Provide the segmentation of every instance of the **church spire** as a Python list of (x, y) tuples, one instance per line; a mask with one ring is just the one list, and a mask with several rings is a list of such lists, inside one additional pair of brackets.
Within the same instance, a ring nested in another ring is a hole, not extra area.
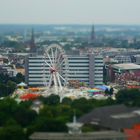
[(34, 43), (34, 29), (32, 28), (31, 35), (31, 39)]
[(35, 40), (34, 33), (34, 29), (32, 27), (31, 35), (30, 48), (30, 52), (32, 53), (36, 53), (36, 49)]
[(93, 43), (94, 43), (95, 39), (95, 34), (94, 23), (92, 26), (91, 33), (90, 42)]

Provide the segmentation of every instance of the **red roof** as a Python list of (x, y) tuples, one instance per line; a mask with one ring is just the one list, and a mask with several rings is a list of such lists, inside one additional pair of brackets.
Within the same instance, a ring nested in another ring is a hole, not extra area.
[(124, 129), (124, 133), (126, 134), (127, 138), (127, 140), (140, 140), (140, 124), (135, 124), (137, 125), (133, 125), (135, 126), (131, 129)]
[(140, 130), (140, 124), (136, 124), (136, 126), (135, 124), (133, 128), (136, 130)]
[(21, 96), (20, 95), (20, 99), (25, 100), (33, 100), (40, 96), (41, 95), (29, 93)]

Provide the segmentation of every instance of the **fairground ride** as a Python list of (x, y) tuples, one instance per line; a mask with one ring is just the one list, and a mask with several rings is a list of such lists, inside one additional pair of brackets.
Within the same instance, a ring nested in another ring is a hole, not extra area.
[[(49, 67), (49, 72), (48, 79), (50, 80), (47, 80), (45, 76), (44, 75), (44, 80), (47, 81), (48, 81), (47, 86), (50, 88), (48, 89), (54, 89), (52, 90), (56, 93), (54, 94), (58, 94), (63, 91), (63, 87), (65, 87), (67, 85), (68, 81), (68, 59), (63, 48), (59, 45), (55, 44), (50, 45), (45, 51), (45, 55), (44, 53), (45, 58), (44, 61), (46, 66)], [(46, 73), (46, 69), (44, 69), (44, 73)]]

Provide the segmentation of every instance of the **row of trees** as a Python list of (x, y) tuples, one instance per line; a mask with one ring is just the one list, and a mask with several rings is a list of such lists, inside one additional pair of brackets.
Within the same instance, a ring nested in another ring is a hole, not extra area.
[(127, 89), (129, 90), (123, 89), (125, 90), (120, 90), (116, 96), (116, 102), (119, 104), (124, 104), (130, 106), (136, 106), (140, 107), (140, 90), (138, 89)]
[[(43, 107), (38, 114), (30, 108), (33, 104), (33, 101), (27, 101), (19, 103), (18, 103), (13, 99), (9, 98), (5, 98), (2, 100), (0, 100), (0, 140), (8, 140), (6, 139), (15, 140), (24, 140), (28, 139), (29, 135), (36, 131), (47, 132), (66, 132), (67, 130), (66, 124), (67, 122), (71, 122), (75, 111), (77, 118), (89, 112), (95, 108), (99, 107), (112, 105), (117, 104), (123, 104), (123, 103), (130, 106), (140, 106), (140, 91), (138, 90), (121, 90), (116, 96), (116, 100), (113, 100), (110, 98), (106, 100), (98, 100), (92, 99), (88, 100), (84, 98), (81, 98), (76, 100), (72, 100), (68, 98), (64, 98), (61, 104), (59, 101), (60, 101), (60, 97), (56, 95), (52, 95), (46, 98), (44, 97), (39, 97), (39, 100), (43, 103)], [(92, 131), (96, 129), (91, 126), (85, 125), (83, 128), (84, 131)]]
[[(76, 116), (79, 117), (93, 109), (93, 108), (101, 106), (108, 105), (112, 104), (113, 102), (111, 99), (102, 101), (98, 101), (93, 99), (89, 100), (87, 100), (83, 98), (72, 101), (72, 100), (68, 98), (64, 98), (62, 103), (59, 102), (60, 100), (59, 96), (53, 95), (51, 95), (51, 96), (47, 98), (41, 97), (39, 99), (43, 104), (44, 107), (40, 110), (39, 114), (38, 114), (30, 108), (33, 105), (33, 101), (27, 101), (19, 103), (17, 103), (14, 99), (8, 98), (6, 98), (2, 100), (0, 100), (0, 139), (2, 140), (6, 140), (9, 138), (12, 140), (27, 139), (32, 133), (36, 131), (53, 132), (67, 132), (66, 122), (71, 122), (74, 114), (74, 112), (76, 112)], [(86, 130), (88, 129), (86, 125)]]

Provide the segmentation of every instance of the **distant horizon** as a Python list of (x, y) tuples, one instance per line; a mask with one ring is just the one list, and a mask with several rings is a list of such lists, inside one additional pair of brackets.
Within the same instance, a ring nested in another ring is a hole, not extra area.
[(94, 24), (90, 23), (92, 24), (84, 23), (0, 23), (0, 25), (87, 25), (85, 26), (96, 25), (94, 26), (98, 25), (101, 26), (99, 25), (103, 26), (101, 25), (106, 26), (113, 26), (111, 25), (116, 26), (140, 26), (140, 24), (133, 24), (127, 23), (129, 24), (125, 23), (127, 24), (123, 23), (92, 23)]

